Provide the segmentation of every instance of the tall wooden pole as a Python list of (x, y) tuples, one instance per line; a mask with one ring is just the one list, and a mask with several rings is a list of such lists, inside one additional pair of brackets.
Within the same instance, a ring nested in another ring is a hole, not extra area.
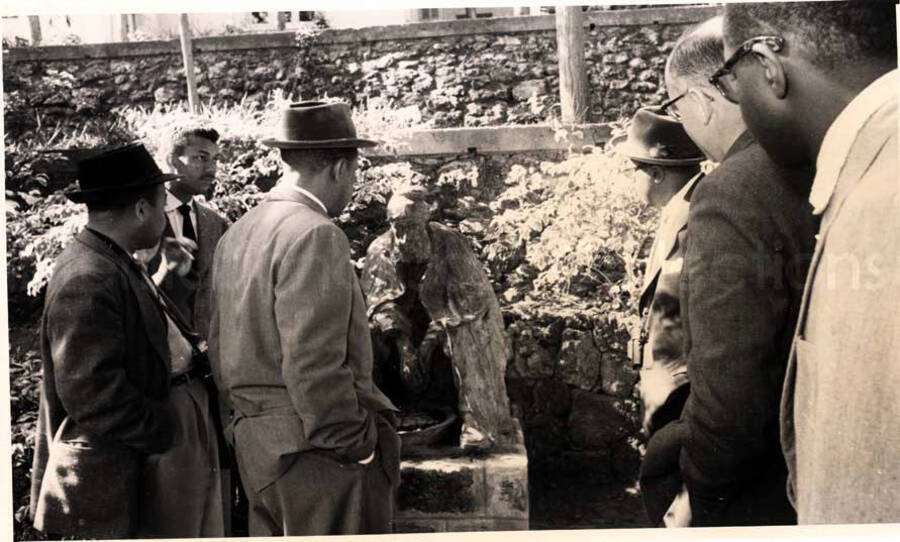
[(585, 68), (584, 47), (584, 25), (582, 8), (578, 6), (566, 6), (556, 8), (556, 30), (559, 70), (560, 98), (562, 122), (566, 124), (584, 123), (588, 120), (589, 98)]
[(120, 14), (120, 40), (124, 42), (128, 41), (129, 29), (129, 15), (125, 14)]
[(28, 16), (29, 26), (30, 24), (31, 44), (33, 46), (37, 46), (41, 44), (42, 38), (42, 34), (41, 29), (40, 20), (39, 16)]
[(199, 106), (194, 69), (194, 64), (188, 16), (187, 14), (181, 14), (180, 19), (180, 37), (183, 60), (187, 84), (188, 98), (189, 106), (192, 112), (199, 112)]

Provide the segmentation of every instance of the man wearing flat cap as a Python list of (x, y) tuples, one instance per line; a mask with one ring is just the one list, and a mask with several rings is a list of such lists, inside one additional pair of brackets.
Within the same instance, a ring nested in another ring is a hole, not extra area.
[(399, 481), (399, 439), (395, 430), (395, 407), (372, 382), (373, 356), (363, 296), (351, 261), (349, 243), (343, 232), (331, 221), (351, 200), (356, 173), (358, 148), (373, 146), (376, 142), (357, 137), (347, 104), (308, 102), (294, 104), (284, 111), (279, 135), (262, 143), (280, 149), (285, 173), (265, 201), (236, 222), (221, 239), (214, 258), (210, 342), (214, 373), (235, 412), (230, 431), (250, 506), (250, 536), (390, 533), (393, 495)]
[(130, 538), (140, 533), (142, 469), (149, 456), (168, 451), (176, 439), (176, 422), (169, 406), (173, 338), (166, 311), (147, 275), (130, 254), (157, 245), (165, 227), (164, 182), (175, 177), (162, 173), (142, 145), (130, 145), (78, 162), (79, 190), (67, 192), (69, 199), (88, 206), (88, 224), (58, 257), (47, 290), (41, 328), (43, 380), (32, 477), (31, 513), (37, 529), (51, 535), (84, 538)]
[(660, 107), (640, 108), (631, 120), (627, 133), (611, 141), (617, 152), (629, 158), (634, 163), (639, 184), (637, 190), (646, 203), (660, 210), (660, 222), (647, 263), (639, 305), (640, 320), (632, 331), (629, 353), (635, 367), (640, 369), (643, 428), (651, 441), (642, 466), (640, 483), (646, 511), (653, 526), (662, 524), (663, 516), (682, 486), (678, 471), (678, 455), (680, 447), (663, 428), (680, 417), (689, 389), (687, 373), (684, 357), (678, 285), (682, 267), (684, 238), (691, 194), (703, 176), (699, 164), (706, 159), (704, 154), (689, 137), (680, 122), (667, 114), (667, 103)]

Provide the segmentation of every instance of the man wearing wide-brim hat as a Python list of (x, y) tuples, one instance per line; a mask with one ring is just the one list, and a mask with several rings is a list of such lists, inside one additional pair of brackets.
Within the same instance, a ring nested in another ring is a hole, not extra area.
[(280, 150), (285, 173), (264, 201), (234, 224), (221, 239), (214, 257), (210, 346), (214, 373), (235, 412), (230, 428), (242, 478), (249, 498), (251, 536), (390, 533), (394, 491), (399, 481), (399, 441), (394, 428), (394, 406), (373, 383), (371, 344), (364, 301), (351, 260), (348, 238), (329, 218), (339, 215), (351, 198), (356, 174), (358, 148), (374, 146), (376, 142), (357, 136), (347, 104), (307, 102), (294, 104), (284, 111), (277, 135), (262, 142)]
[(170, 356), (165, 315), (142, 269), (130, 254), (158, 243), (165, 225), (164, 182), (173, 178), (162, 173), (142, 145), (127, 145), (78, 162), (78, 189), (66, 194), (72, 201), (88, 205), (88, 224), (57, 258), (47, 290), (40, 334), (43, 374), (32, 478), (31, 512), (36, 528), (50, 535), (83, 538), (130, 538), (138, 534), (140, 513), (138, 505), (142, 464), (147, 455), (164, 452), (174, 443), (174, 419), (168, 407)]
[(703, 176), (699, 165), (707, 158), (690, 138), (679, 120), (666, 113), (672, 102), (659, 107), (640, 108), (631, 120), (626, 134), (611, 141), (617, 152), (632, 160), (635, 166), (639, 194), (645, 202), (660, 210), (660, 222), (647, 263), (639, 305), (640, 319), (632, 329), (629, 353), (635, 367), (640, 369), (644, 432), (651, 438), (659, 435), (645, 457), (641, 473), (642, 498), (652, 525), (660, 525), (665, 513), (681, 486), (677, 462), (680, 447), (674, 441), (665, 445), (667, 432), (659, 433), (661, 429), (679, 418), (689, 392), (689, 384), (683, 350), (683, 335), (680, 317), (679, 287), (690, 198), (694, 188)]

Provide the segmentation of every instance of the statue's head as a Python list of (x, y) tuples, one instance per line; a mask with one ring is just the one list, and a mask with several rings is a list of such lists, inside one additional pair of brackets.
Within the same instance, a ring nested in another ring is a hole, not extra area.
[(431, 249), (430, 240), (428, 234), (427, 225), (431, 215), (431, 207), (425, 200), (425, 190), (421, 186), (413, 185), (406, 185), (396, 190), (387, 205), (387, 215), (395, 240), (395, 248), (398, 253), (400, 261), (411, 262), (424, 262), (429, 258)]

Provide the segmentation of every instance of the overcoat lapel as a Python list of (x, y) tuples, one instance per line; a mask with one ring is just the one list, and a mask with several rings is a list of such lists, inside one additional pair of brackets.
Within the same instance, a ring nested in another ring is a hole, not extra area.
[(648, 262), (650, 266), (647, 270), (641, 293), (639, 305), (642, 309), (649, 304), (661, 271), (663, 262), (670, 258), (677, 248), (678, 244), (679, 233), (686, 227), (689, 213), (690, 196), (697, 182), (704, 176), (702, 172), (688, 181), (685, 187), (683, 197), (677, 196), (680, 201), (673, 202), (675, 206), (669, 209), (667, 215), (662, 217), (663, 222), (655, 240)]
[[(113, 261), (125, 275), (128, 279), (131, 289), (135, 295), (144, 325), (151, 343), (169, 372), (171, 363), (167, 337), (167, 329), (161, 307), (154, 299), (145, 280), (132, 265), (131, 263), (123, 260), (124, 256), (120, 254), (109, 246), (95, 234), (87, 230), (83, 230), (77, 237), (78, 241), (84, 244)], [(133, 265), (139, 265), (135, 261)]]

